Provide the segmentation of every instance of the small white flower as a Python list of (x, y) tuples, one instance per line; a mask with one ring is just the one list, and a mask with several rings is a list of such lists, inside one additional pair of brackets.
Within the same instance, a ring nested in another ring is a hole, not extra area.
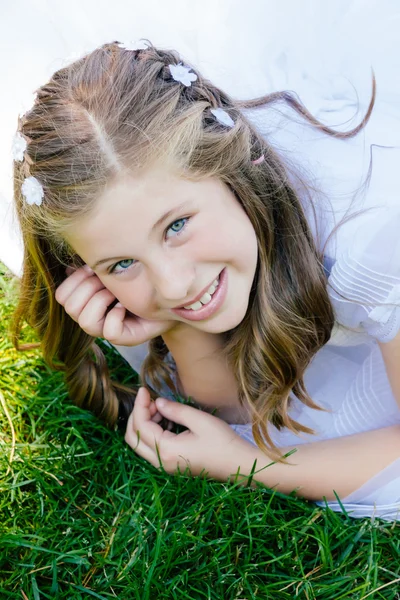
[(44, 196), (44, 191), (42, 185), (35, 177), (31, 176), (24, 179), (21, 189), (23, 195), (24, 195), (26, 202), (30, 205), (35, 204), (39, 206), (42, 204), (42, 200)]
[(35, 92), (27, 94), (20, 102), (19, 118), (23, 118), (28, 111), (32, 110), (33, 106), (35, 105), (37, 98), (37, 91), (35, 91)]
[(233, 120), (228, 113), (221, 108), (216, 108), (218, 109), (211, 109), (211, 113), (214, 115), (218, 122), (219, 122), (223, 125), (230, 127), (234, 127), (235, 124)]
[(17, 132), (14, 137), (12, 147), (12, 155), (14, 160), (17, 161), (23, 161), (24, 157), (24, 153), (27, 147), (27, 143), (23, 136), (22, 136), (20, 132)]
[(140, 41), (130, 41), (116, 44), (121, 48), (127, 50), (133, 51), (140, 50), (146, 50), (148, 47), (144, 41), (138, 40)]
[(177, 65), (168, 65), (172, 76), (174, 80), (179, 82), (186, 86), (186, 87), (190, 87), (192, 82), (197, 80), (197, 76), (195, 73), (191, 72), (189, 67), (186, 67), (180, 63)]

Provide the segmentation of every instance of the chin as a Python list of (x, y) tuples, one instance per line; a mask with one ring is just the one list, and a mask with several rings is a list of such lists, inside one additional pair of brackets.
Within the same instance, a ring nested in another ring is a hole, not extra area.
[(241, 310), (237, 310), (233, 311), (228, 314), (225, 312), (218, 317), (208, 323), (204, 323), (202, 330), (210, 333), (217, 334), (221, 334), (229, 331), (237, 327), (243, 320), (246, 314), (247, 306)]

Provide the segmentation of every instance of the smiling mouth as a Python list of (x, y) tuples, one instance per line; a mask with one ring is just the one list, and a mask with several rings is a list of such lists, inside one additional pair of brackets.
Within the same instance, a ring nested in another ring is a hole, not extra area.
[(218, 287), (219, 281), (219, 274), (217, 278), (216, 278), (208, 289), (199, 300), (189, 305), (182, 307), (187, 310), (191, 310), (195, 311), (198, 310), (211, 301), (213, 295)]
[(228, 283), (227, 278), (227, 270), (224, 268), (200, 299), (193, 303), (179, 308), (172, 309), (172, 312), (186, 320), (193, 321), (201, 321), (214, 315), (223, 306), (227, 293), (227, 287)]

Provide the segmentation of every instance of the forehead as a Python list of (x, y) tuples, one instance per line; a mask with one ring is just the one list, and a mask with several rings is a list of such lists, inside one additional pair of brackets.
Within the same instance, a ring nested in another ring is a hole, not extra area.
[(172, 187), (176, 193), (184, 184), (184, 180), (171, 172), (159, 169), (150, 170), (136, 175), (126, 174), (107, 184), (97, 199), (94, 206), (93, 214), (96, 215), (108, 210), (115, 205), (131, 205), (135, 208), (142, 203), (148, 205), (150, 200), (168, 202), (169, 195), (168, 192)]
[(88, 227), (92, 228), (97, 227), (102, 228), (103, 223), (109, 226), (115, 221), (115, 217), (124, 215), (132, 217), (138, 217), (141, 221), (156, 214), (159, 207), (169, 207), (175, 197), (185, 193), (188, 182), (178, 176), (166, 171), (155, 170), (150, 172), (134, 175), (124, 175), (112, 181), (105, 186), (95, 200), (89, 212), (79, 216), (66, 234), (67, 236), (74, 230)]

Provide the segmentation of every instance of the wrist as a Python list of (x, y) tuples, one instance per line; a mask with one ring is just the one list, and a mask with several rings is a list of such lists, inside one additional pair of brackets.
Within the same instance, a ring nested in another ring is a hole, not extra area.
[(225, 480), (235, 481), (246, 486), (250, 481), (252, 486), (255, 486), (255, 481), (261, 482), (268, 487), (275, 487), (279, 482), (279, 475), (282, 468), (282, 463), (276, 463), (272, 457), (253, 444), (245, 440), (236, 434), (238, 439), (234, 441), (236, 445), (228, 450), (229, 457), (225, 474), (226, 474)]

